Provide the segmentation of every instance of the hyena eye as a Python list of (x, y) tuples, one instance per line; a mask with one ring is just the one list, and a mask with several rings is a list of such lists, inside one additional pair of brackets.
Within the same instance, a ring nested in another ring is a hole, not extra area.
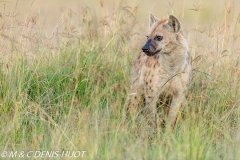
[(156, 40), (160, 41), (164, 38), (161, 36), (156, 36), (155, 38)]

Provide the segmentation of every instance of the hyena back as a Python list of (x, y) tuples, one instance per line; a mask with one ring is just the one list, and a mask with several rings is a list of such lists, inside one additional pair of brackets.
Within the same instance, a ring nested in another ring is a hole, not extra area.
[(146, 116), (149, 122), (155, 124), (157, 123), (157, 104), (159, 100), (159, 97), (166, 97), (171, 96), (171, 103), (168, 114), (168, 121), (172, 127), (174, 126), (176, 121), (178, 112), (181, 105), (185, 98), (185, 93), (188, 87), (191, 77), (191, 58), (188, 52), (188, 45), (186, 40), (181, 32), (181, 25), (179, 21), (175, 16), (171, 15), (165, 19), (159, 20), (150, 13), (149, 30), (146, 43), (142, 48), (142, 51), (134, 62), (132, 67), (130, 83), (130, 101), (128, 105), (128, 110), (130, 113), (136, 109), (136, 108), (142, 100), (141, 98), (143, 97), (146, 111)]

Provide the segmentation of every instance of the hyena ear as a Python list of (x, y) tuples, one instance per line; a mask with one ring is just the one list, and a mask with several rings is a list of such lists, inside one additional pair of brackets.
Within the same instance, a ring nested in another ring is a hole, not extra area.
[(149, 27), (150, 27), (159, 20), (150, 12), (149, 15)]
[(171, 31), (175, 33), (178, 33), (181, 29), (181, 25), (178, 19), (173, 15), (169, 15), (168, 24), (167, 22), (168, 29), (169, 27)]

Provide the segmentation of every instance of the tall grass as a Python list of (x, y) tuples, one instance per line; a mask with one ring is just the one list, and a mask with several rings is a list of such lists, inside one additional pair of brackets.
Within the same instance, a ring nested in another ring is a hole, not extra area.
[[(139, 21), (137, 5), (132, 7), (122, 1), (118, 5), (114, 4), (114, 11), (100, 16), (91, 7), (84, 5), (75, 10), (62, 8), (60, 18), (54, 27), (53, 31), (49, 34), (44, 27), (45, 20), (40, 11), (33, 15), (30, 11), (22, 21), (18, 19), (16, 7), (18, 2), (13, 3), (10, 14), (2, 14), (0, 35), (1, 62), (0, 79), (0, 151), (9, 150), (87, 150), (85, 159), (236, 159), (240, 159), (240, 96), (239, 43), (238, 39), (239, 29), (239, 16), (228, 10), (234, 5), (228, 1), (223, 9), (225, 14), (223, 22), (212, 22), (210, 26), (201, 25), (201, 9), (195, 9), (198, 15), (190, 26), (184, 25), (184, 32), (189, 41), (193, 58), (193, 78), (187, 96), (188, 101), (182, 106), (175, 130), (149, 128), (141, 114), (133, 121), (126, 117), (125, 109), (128, 98), (128, 89), (129, 73), (132, 60), (138, 53), (146, 32), (143, 22)], [(98, 6), (104, 8), (102, 0)], [(184, 13), (181, 18), (184, 24)], [(188, 8), (179, 9), (183, 12)], [(205, 3), (200, 1), (200, 6)]]

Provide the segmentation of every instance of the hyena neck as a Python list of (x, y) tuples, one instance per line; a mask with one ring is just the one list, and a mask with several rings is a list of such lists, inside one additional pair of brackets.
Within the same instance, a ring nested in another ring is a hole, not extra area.
[(188, 47), (186, 46), (180, 46), (178, 47), (177, 47), (172, 51), (168, 53), (163, 53), (159, 55), (159, 60), (162, 65), (163, 69), (168, 72), (168, 73), (172, 75), (177, 74), (183, 71), (186, 65), (187, 65), (188, 51)]

